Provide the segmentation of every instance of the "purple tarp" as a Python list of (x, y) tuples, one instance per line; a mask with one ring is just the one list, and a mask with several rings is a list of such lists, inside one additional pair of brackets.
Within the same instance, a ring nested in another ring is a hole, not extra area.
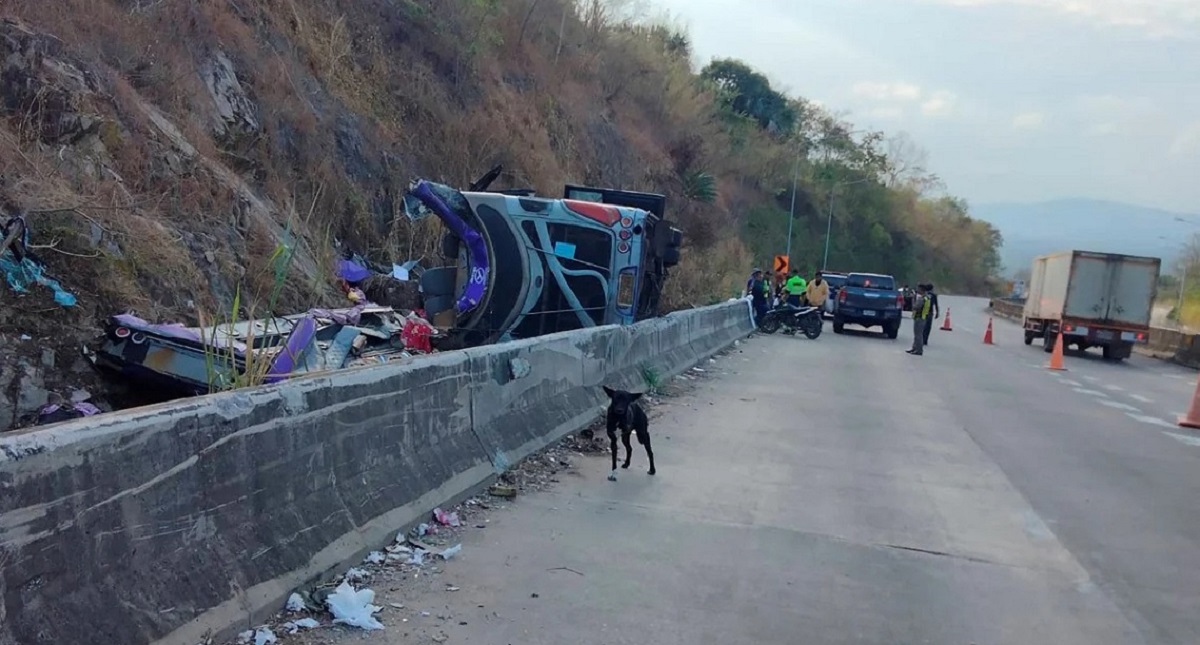
[(430, 182), (419, 180), (411, 191), (416, 196), (428, 207), (467, 245), (470, 273), (468, 281), (456, 304), (457, 312), (461, 314), (471, 310), (481, 303), (485, 294), (490, 266), (486, 244), (482, 236), (453, 211), (433, 190)]

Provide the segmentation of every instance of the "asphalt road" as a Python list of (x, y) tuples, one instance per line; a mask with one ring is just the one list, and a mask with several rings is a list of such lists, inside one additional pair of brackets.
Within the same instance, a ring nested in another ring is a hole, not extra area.
[[(1066, 373), (1048, 372), (1040, 346), (1024, 347), (1017, 325), (996, 320), (996, 347), (982, 345), (986, 302), (946, 297), (956, 331), (934, 331), (925, 357), (908, 357), (909, 326), (896, 342), (861, 334), (834, 335), (829, 324), (821, 338), (756, 337), (705, 369), (692, 393), (660, 408), (652, 425), (659, 475), (649, 478), (641, 451), (616, 483), (608, 482), (604, 458), (587, 458), (552, 491), (525, 497), (466, 539), (463, 553), (447, 570), (461, 589), (438, 600), (456, 617), (444, 627), (445, 642), (524, 645), (582, 643), (730, 644), (734, 643), (1023, 644), (1200, 644), (1200, 437), (1168, 422), (1191, 400), (1195, 374), (1142, 357), (1114, 366), (1094, 357), (1068, 356)], [(411, 642), (389, 626), (380, 642)]]

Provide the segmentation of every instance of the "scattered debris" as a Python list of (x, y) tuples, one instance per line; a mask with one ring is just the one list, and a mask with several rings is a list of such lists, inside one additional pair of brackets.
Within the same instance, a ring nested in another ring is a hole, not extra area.
[(56, 281), (45, 274), (43, 262), (30, 251), (30, 232), (24, 214), (16, 214), (0, 225), (0, 271), (11, 289), (18, 293), (29, 293), (29, 287), (36, 284), (51, 289), (55, 302), (62, 307), (74, 307), (77, 302), (76, 297), (67, 291)]
[(299, 593), (292, 593), (289, 597), (286, 604), (287, 611), (294, 613), (302, 612), (307, 608), (303, 598)]
[(437, 522), (438, 522), (444, 526), (457, 527), (461, 526), (459, 515), (454, 512), (447, 512), (440, 508), (434, 508), (433, 515)]
[(381, 630), (385, 627), (372, 615), (383, 609), (373, 604), (375, 596), (374, 591), (366, 588), (355, 590), (348, 582), (343, 582), (331, 595), (326, 598), (326, 603), (333, 615), (335, 624), (343, 624), (367, 630)]
[(444, 560), (449, 560), (462, 552), (462, 544), (460, 543), (442, 550), (438, 555)]
[[(349, 309), (313, 309), (301, 314), (224, 323), (203, 327), (188, 327), (177, 323), (155, 324), (129, 313), (111, 316), (89, 356), (99, 369), (164, 389), (178, 395), (195, 395), (233, 384), (252, 365), (262, 365), (262, 373), (253, 375), (265, 383), (274, 383), (305, 373), (379, 364), (433, 351), (431, 340), (437, 331), (415, 312), (406, 313), (362, 301)], [(415, 328), (425, 330), (413, 337)]]
[(515, 487), (502, 484), (494, 484), (489, 489), (489, 494), (498, 497), (510, 499), (515, 498), (517, 491)]
[(310, 617), (306, 617), (298, 620), (285, 622), (282, 627), (286, 630), (288, 634), (295, 634), (302, 630), (314, 629), (320, 627), (320, 624), (317, 620)]
[(365, 580), (371, 576), (370, 572), (360, 568), (354, 567), (348, 570), (345, 575), (345, 579), (350, 582), (360, 582)]
[(383, 552), (377, 551), (371, 551), (364, 559), (364, 563), (373, 564), (380, 564), (386, 561), (387, 557)]
[(244, 645), (249, 645), (251, 642), (254, 645), (267, 645), (271, 643), (276, 643), (278, 639), (272, 630), (268, 626), (264, 626), (251, 630), (247, 630), (239, 634), (238, 641)]

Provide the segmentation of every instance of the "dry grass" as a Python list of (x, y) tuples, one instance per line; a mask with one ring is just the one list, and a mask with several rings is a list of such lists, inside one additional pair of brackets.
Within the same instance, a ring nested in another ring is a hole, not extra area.
[[(0, 122), (0, 194), (28, 209), (56, 211), (31, 218), (34, 232), (43, 242), (59, 241), (43, 254), (93, 316), (133, 307), (144, 315), (195, 322), (196, 311), (227, 311), (236, 295), (261, 310), (268, 293), (278, 295), (278, 310), (295, 310), (337, 298), (331, 286), (334, 241), (346, 241), (380, 259), (437, 258), (441, 229), (432, 219), (413, 223), (402, 214), (398, 197), (414, 175), (464, 185), (498, 162), (506, 167), (502, 182), (556, 195), (567, 180), (665, 192), (690, 245), (666, 289), (671, 306), (701, 304), (730, 295), (750, 263), (747, 251), (734, 236), (740, 209), (772, 197), (778, 146), (759, 146), (761, 134), (747, 131), (733, 141), (682, 57), (666, 53), (658, 35), (620, 23), (612, 12), (588, 0), (464, 0), (450, 4), (432, 0), (241, 0), (234, 2), (130, 2), (114, 0), (10, 0), (3, 11), (60, 40), (54, 53), (91, 72), (98, 88), (77, 107), (105, 119), (102, 135), (63, 149), (37, 141), (35, 112), (6, 115)], [(234, 190), (207, 171), (199, 158), (218, 161), (249, 183), (271, 206), (276, 224), (290, 228), (317, 268), (309, 274), (293, 267), (279, 287), (270, 265), (279, 235), (248, 216)], [(202, 75), (210, 55), (218, 49), (228, 56), (255, 109), (261, 132), (234, 137), (215, 137), (216, 111)], [(721, 195), (715, 204), (691, 203), (679, 193), (678, 172), (700, 169), (717, 175)], [(174, 123), (198, 157), (183, 155), (148, 121), (143, 105), (152, 104)], [(730, 156), (731, 148), (756, 151), (753, 155)]]

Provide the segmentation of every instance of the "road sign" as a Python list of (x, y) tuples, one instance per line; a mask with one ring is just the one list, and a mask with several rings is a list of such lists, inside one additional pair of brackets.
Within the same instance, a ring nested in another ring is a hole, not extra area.
[(774, 255), (773, 269), (776, 274), (787, 274), (789, 270), (789, 258), (785, 255)]

